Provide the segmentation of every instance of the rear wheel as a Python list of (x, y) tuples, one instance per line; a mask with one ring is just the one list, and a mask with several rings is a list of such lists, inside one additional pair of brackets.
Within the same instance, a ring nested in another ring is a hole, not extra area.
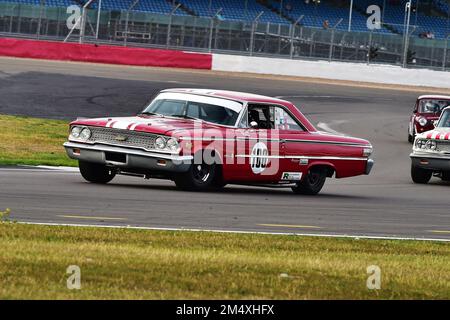
[(113, 169), (106, 167), (105, 165), (87, 162), (79, 161), (79, 169), (81, 174), (84, 179), (92, 183), (105, 184), (111, 181), (115, 177), (116, 173)]
[(414, 183), (423, 184), (425, 184), (429, 182), (432, 176), (433, 172), (432, 170), (429, 170), (414, 166), (412, 166), (411, 169), (411, 177)]
[(294, 187), (292, 187), (293, 192), (297, 194), (314, 195), (319, 193), (323, 187), (327, 177), (328, 172), (326, 168), (322, 167), (316, 167), (310, 169), (305, 177)]
[(208, 164), (203, 163), (199, 164), (192, 164), (187, 172), (183, 173), (177, 175), (174, 180), (177, 187), (184, 190), (193, 191), (201, 191), (210, 190), (216, 188), (220, 186), (219, 176), (218, 174), (220, 170), (216, 164)]

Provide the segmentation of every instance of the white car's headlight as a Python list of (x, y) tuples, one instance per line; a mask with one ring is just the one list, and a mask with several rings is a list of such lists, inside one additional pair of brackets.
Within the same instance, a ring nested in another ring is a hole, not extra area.
[(427, 149), (434, 150), (436, 150), (437, 149), (437, 145), (436, 141), (430, 140), (429, 139), (426, 143), (426, 145)]
[(155, 141), (155, 145), (157, 149), (161, 149), (161, 150), (165, 148), (166, 146), (166, 140), (162, 137), (157, 137)]
[(72, 137), (77, 138), (75, 139), (79, 138), (82, 128), (80, 127), (74, 126), (71, 131), (71, 133)]
[(169, 149), (171, 151), (176, 151), (179, 147), (179, 145), (176, 139), (172, 138), (171, 138), (167, 140), (166, 145), (167, 149)]
[(423, 127), (424, 126), (428, 123), (428, 120), (426, 118), (422, 117), (421, 116), (418, 120), (419, 124)]
[(417, 139), (415, 143), (416, 147), (420, 149), (425, 149), (427, 140), (421, 139)]
[(79, 138), (83, 140), (88, 140), (91, 136), (91, 130), (87, 128), (83, 128), (85, 129), (82, 129), (79, 135)]

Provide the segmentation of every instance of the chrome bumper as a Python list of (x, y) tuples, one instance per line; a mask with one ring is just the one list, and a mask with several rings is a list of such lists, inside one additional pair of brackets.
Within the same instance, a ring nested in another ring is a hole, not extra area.
[(374, 165), (374, 160), (372, 159), (368, 159), (367, 161), (365, 173), (367, 175), (369, 175)]
[[(91, 145), (73, 142), (67, 142), (63, 145), (68, 156), (73, 159), (94, 163), (98, 163), (120, 168), (146, 169), (152, 171), (182, 172), (186, 172), (191, 164), (194, 156), (183, 156), (171, 154), (165, 154), (115, 146), (111, 146), (99, 144)], [(120, 154), (125, 156), (125, 162), (120, 162), (108, 160), (106, 155), (109, 153), (116, 154)], [(78, 149), (80, 152), (76, 152)]]
[(422, 168), (427, 169), (439, 171), (450, 171), (450, 155), (441, 156), (440, 154), (426, 153), (411, 153), (410, 156), (413, 166)]

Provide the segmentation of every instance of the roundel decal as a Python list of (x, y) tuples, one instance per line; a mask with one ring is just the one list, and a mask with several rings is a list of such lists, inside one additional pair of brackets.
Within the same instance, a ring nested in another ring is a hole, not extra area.
[(268, 157), (269, 153), (266, 144), (262, 143), (263, 142), (258, 142), (253, 146), (250, 159), (250, 163), (253, 173), (258, 174), (262, 173), (265, 170), (268, 165), (269, 159)]

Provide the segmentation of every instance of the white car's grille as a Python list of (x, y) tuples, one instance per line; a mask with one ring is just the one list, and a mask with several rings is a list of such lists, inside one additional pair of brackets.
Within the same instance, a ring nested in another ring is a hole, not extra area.
[(435, 150), (439, 152), (450, 153), (450, 141), (437, 141), (437, 150)]
[(121, 146), (138, 148), (149, 149), (154, 149), (156, 139), (158, 135), (133, 131), (118, 129), (98, 127), (88, 127), (91, 131), (91, 136), (88, 141), (99, 143), (111, 144)]

